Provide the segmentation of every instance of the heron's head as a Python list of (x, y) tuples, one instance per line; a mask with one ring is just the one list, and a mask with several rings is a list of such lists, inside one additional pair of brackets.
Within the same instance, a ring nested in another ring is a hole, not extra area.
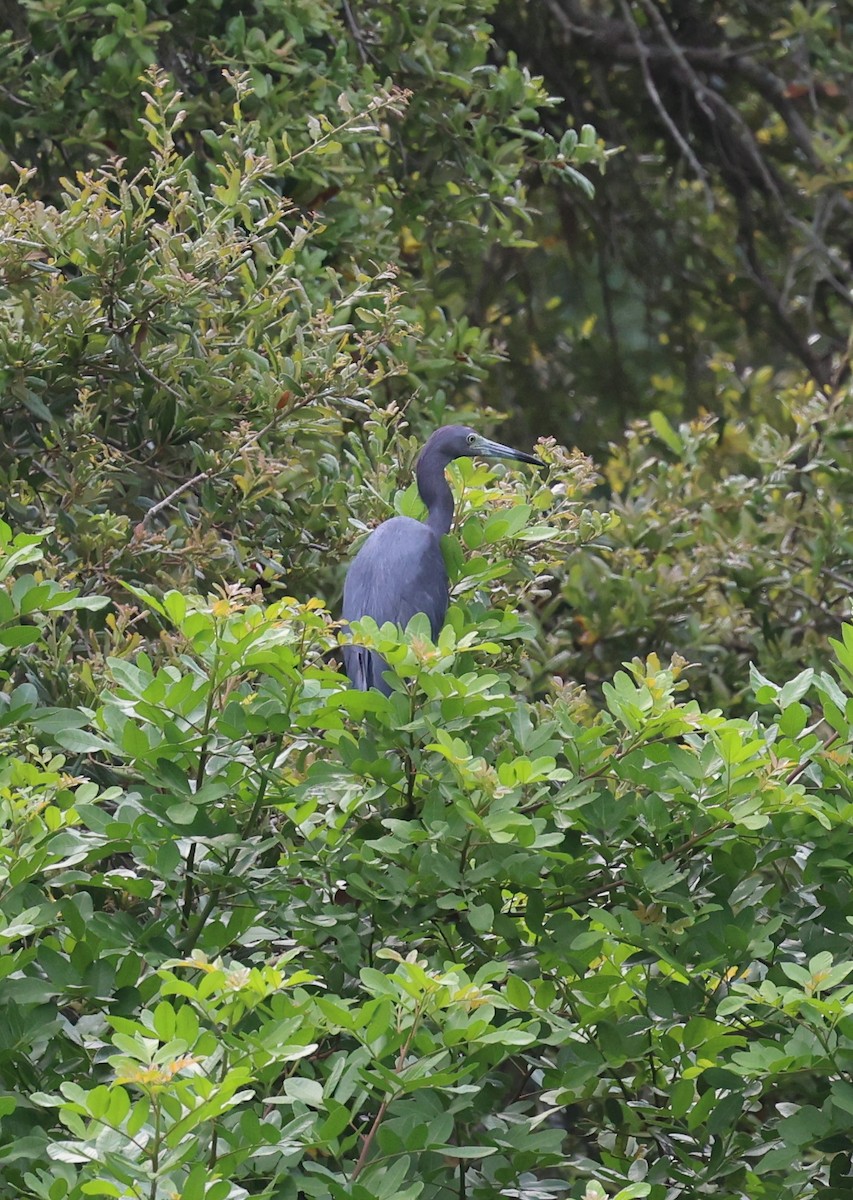
[(484, 437), (469, 427), (458, 425), (442, 427), (434, 432), (425, 445), (423, 454), (432, 451), (448, 462), (455, 458), (480, 456), (490, 458), (511, 459), (539, 466), (546, 465), (538, 457)]

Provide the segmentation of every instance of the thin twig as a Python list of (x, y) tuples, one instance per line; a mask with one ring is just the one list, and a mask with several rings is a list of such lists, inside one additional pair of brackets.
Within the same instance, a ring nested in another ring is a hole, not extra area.
[(365, 66), (369, 60), (377, 65), (377, 58), (367, 47), (363, 32), (355, 19), (350, 3), (346, 0), (342, 0), (342, 5), (346, 21), (351, 33), (362, 62)]
[[(785, 783), (789, 785), (793, 784), (807, 769), (816, 760), (810, 757), (799, 763), (789, 772), (785, 779)], [(820, 748), (821, 753), (826, 754), (830, 752), (832, 748), (840, 739), (840, 735), (836, 731), (830, 737), (825, 740)]]
[(699, 106), (709, 120), (713, 121), (714, 115), (707, 101), (705, 94), (708, 90), (696, 76), (679, 44), (673, 36), (665, 20), (653, 0), (640, 0), (640, 4), (686, 76), (694, 83), (695, 96)]
[(147, 367), (134, 348), (128, 343), (126, 343), (127, 348), (137, 368), (151, 380), (157, 386), (172, 395), (177, 401), (182, 403), (185, 399), (183, 395), (169, 383), (158, 376)]
[(626, 0), (619, 0), (625, 21), (635, 45), (646, 90), (661, 119), (685, 158), (691, 166), (704, 191), (708, 210), (713, 211), (715, 206), (713, 194), (710, 187), (707, 174), (688, 143), (670, 115), (660, 96), (649, 67), (648, 52), (628, 6)]
[[(396, 1092), (393, 1098), (390, 1094), (385, 1096), (379, 1108), (368, 1132), (364, 1138), (359, 1156), (352, 1173), (352, 1183), (356, 1180), (366, 1165), (369, 1153), (379, 1128), (392, 1099), (396, 1097)], [(420, 1013), (416, 1012), (411, 1029), (404, 1043), (399, 1052), (394, 1069), (396, 1075), (400, 1076), (412, 1042), (419, 1025)]]
[[(569, 898), (561, 898), (558, 905), (559, 909), (574, 907), (578, 904), (595, 897), (631, 885), (634, 881), (627, 875), (621, 875), (607, 882), (597, 885)], [(734, 822), (724, 821), (696, 833), (662, 856), (660, 861), (665, 862), (683, 855), (704, 839), (732, 826)], [(518, 915), (522, 910), (511, 910), (510, 915)], [(549, 906), (546, 911), (555, 911), (555, 906)]]
[(262, 428), (255, 431), (230, 454), (226, 461), (199, 473), (182, 483), (168, 495), (150, 507), (143, 518), (142, 525), (144, 526), (161, 511), (172, 504), (176, 498), (196, 485), (225, 471), (238, 457), (259, 440), (274, 427), (278, 419), (277, 415)]

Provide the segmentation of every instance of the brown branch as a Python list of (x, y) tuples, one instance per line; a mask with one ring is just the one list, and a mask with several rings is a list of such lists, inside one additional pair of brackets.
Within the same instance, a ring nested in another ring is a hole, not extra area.
[(640, 0), (640, 4), (671, 53), (673, 58), (679, 65), (684, 76), (699, 84), (695, 91), (697, 103), (708, 119), (713, 121), (713, 113), (707, 101), (705, 93), (708, 89), (701, 82), (696, 79), (695, 73), (687, 60), (685, 53), (673, 36), (666, 22), (653, 0)]
[(733, 822), (729, 821), (724, 821), (703, 831), (698, 832), (687, 839), (676, 848), (662, 856), (661, 861), (665, 862), (678, 857), (686, 851), (691, 849), (702, 840), (710, 835), (720, 832), (725, 829), (733, 826)]
[(628, 27), (634, 42), (646, 90), (661, 120), (702, 185), (709, 212), (714, 210), (714, 200), (706, 172), (663, 103), (651, 73), (648, 58), (648, 50), (634, 21), (626, 0), (619, 0)]
[(274, 427), (278, 419), (277, 415), (261, 429), (255, 431), (230, 453), (225, 461), (205, 470), (186, 480), (165, 497), (150, 507), (144, 515), (141, 524), (144, 528), (147, 523), (162, 510), (169, 506), (181, 495), (196, 485), (221, 473), (229, 468), (237, 458), (260, 439)]
[[(785, 782), (788, 785), (793, 784), (815, 760), (813, 758), (809, 758), (797, 764), (786, 777)], [(834, 731), (832, 735), (824, 741), (819, 751), (825, 754), (829, 752), (833, 746), (840, 740), (840, 735)]]
[[(126, 346), (137, 368), (157, 386), (170, 394), (174, 398), (181, 403), (185, 400), (185, 396), (183, 395), (169, 383), (156, 375), (151, 369), (147, 367), (136, 351), (127, 341)], [(122, 336), (122, 331), (113, 328), (113, 332)]]
[(721, 61), (708, 64), (722, 74), (736, 73), (753, 84), (759, 93), (781, 116), (795, 143), (806, 157), (810, 165), (818, 167), (820, 160), (814, 149), (809, 128), (787, 96), (784, 82), (770, 70), (757, 62), (751, 56), (734, 53), (729, 56), (717, 56)]
[(782, 297), (777, 287), (767, 275), (759, 259), (755, 243), (755, 232), (752, 212), (748, 207), (744, 196), (735, 194), (740, 220), (738, 241), (744, 255), (749, 275), (762, 293), (781, 333), (791, 352), (797, 356), (821, 387), (827, 387), (831, 381), (829, 368), (812, 351), (808, 342), (798, 331), (785, 307)]
[[(686, 52), (674, 38), (653, 0), (639, 1), (665, 45), (655, 48), (663, 52), (662, 59), (669, 66), (670, 72), (688, 88), (697, 106), (705, 116), (714, 131), (719, 125), (719, 118), (723, 117), (741, 155), (753, 167), (767, 192), (779, 200), (780, 186), (756, 144), (754, 134), (736, 108), (731, 105), (716, 91), (710, 88), (701, 80), (688, 60)], [(643, 48), (640, 58), (641, 66), (644, 60), (648, 61), (649, 48), (642, 39), (625, 0), (619, 0), (636, 44), (638, 38)]]
[[(630, 886), (633, 881), (626, 873), (605, 883), (599, 884), (569, 898), (561, 898), (556, 905), (549, 906), (546, 911), (551, 912), (556, 910), (575, 906), (588, 900), (615, 890)], [(662, 856), (660, 861), (665, 862), (678, 857), (690, 850), (704, 839), (733, 826), (733, 822), (725, 821), (696, 833)], [(526, 910), (520, 909), (511, 909), (508, 915), (515, 916)]]
[[(548, 40), (562, 52), (559, 58), (543, 48), (540, 31), (530, 27), (540, 58), (544, 55), (553, 74), (562, 75), (566, 49), (574, 59), (580, 54), (611, 71), (614, 63), (630, 64), (640, 75), (641, 104), (647, 99), (667, 138), (701, 184), (710, 210), (717, 173), (741, 218), (739, 246), (762, 305), (767, 308), (786, 348), (803, 363), (820, 386), (831, 386), (844, 372), (849, 355), (837, 365), (810, 343), (787, 293), (805, 274), (804, 289), (812, 304), (818, 287), (830, 290), (843, 306), (853, 306), (849, 289), (850, 271), (837, 242), (843, 217), (853, 209), (841, 186), (828, 188), (806, 221), (799, 214), (795, 184), (778, 171), (738, 104), (728, 98), (729, 84), (743, 84), (786, 124), (791, 153), (804, 169), (822, 166), (814, 133), (790, 97), (785, 77), (757, 56), (763, 50), (753, 44), (717, 43), (718, 32), (709, 21), (703, 37), (701, 25), (687, 44), (670, 18), (671, 9), (659, 0), (621, 0), (610, 5), (593, 5), (584, 0), (544, 0)], [(673, 109), (669, 89), (680, 92), (696, 119), (689, 128)], [(784, 258), (773, 264), (764, 252), (759, 230), (784, 251)], [(842, 346), (845, 334), (834, 326), (825, 330), (836, 350)], [(792, 249), (783, 230), (787, 225), (800, 245)], [(756, 210), (746, 221), (743, 214), (749, 206)], [(786, 278), (776, 278), (786, 268)]]
[[(696, 68), (727, 76), (739, 76), (751, 83), (765, 100), (779, 113), (790, 132), (793, 140), (812, 166), (818, 166), (820, 160), (814, 149), (810, 130), (787, 95), (785, 82), (750, 54), (735, 47), (684, 46), (677, 43), (667, 27), (666, 45), (645, 44), (642, 53), (651, 65), (672, 63), (673, 47), (682, 70)], [(547, 7), (564, 34), (589, 42), (611, 60), (636, 61), (642, 54), (624, 22), (611, 18), (593, 16), (571, 0), (546, 0)], [(651, 0), (641, 0), (647, 12)]]
[(356, 20), (350, 4), (347, 0), (342, 0), (343, 12), (363, 65), (370, 61), (375, 65), (379, 65), (375, 54), (367, 47), (367, 40), (363, 31)]
[[(379, 1128), (393, 1097), (386, 1095), (379, 1108), (368, 1132), (364, 1138), (360, 1152), (352, 1173), (352, 1183), (356, 1180), (365, 1167), (370, 1150)], [(420, 1013), (416, 1011), (411, 1030), (399, 1052), (394, 1069), (396, 1075), (400, 1075), (419, 1024)]]

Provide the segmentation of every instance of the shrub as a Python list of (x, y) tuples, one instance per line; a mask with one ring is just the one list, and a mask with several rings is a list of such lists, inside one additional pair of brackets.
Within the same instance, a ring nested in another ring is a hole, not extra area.
[[(92, 706), (45, 710), (25, 684), (6, 695), (0, 787), (5, 813), (3, 864), (3, 1165), (6, 1187), (28, 1197), (440, 1196), (450, 1188), (470, 1196), (579, 1194), (664, 1197), (671, 1188), (722, 1195), (819, 1196), (849, 1180), (849, 838), (853, 628), (836, 645), (836, 675), (810, 671), (780, 685), (757, 674), (750, 718), (726, 718), (685, 698), (681, 662), (635, 661), (606, 685), (598, 711), (571, 688), (533, 704), (515, 689), (521, 625), (509, 614), (456, 607), (436, 647), (415, 621), (405, 636), (364, 623), (358, 633), (394, 661), (400, 681), (392, 696), (347, 692), (326, 657), (338, 636), (318, 602), (264, 604), (239, 589), (206, 601), (177, 592), (135, 595), (162, 634), (133, 658), (110, 655)], [(14, 555), (33, 546), (6, 541), (4, 595), (32, 596), (19, 637), (0, 639), (11, 678), (49, 632), (56, 593), (15, 570)]]

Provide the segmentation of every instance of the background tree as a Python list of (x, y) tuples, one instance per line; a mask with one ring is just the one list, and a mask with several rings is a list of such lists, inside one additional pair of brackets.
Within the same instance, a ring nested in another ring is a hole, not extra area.
[[(735, 419), (750, 411), (750, 380), (761, 366), (779, 372), (778, 386), (801, 376), (831, 390), (847, 373), (851, 311), (850, 82), (849, 19), (840, 5), (798, 3), (784, 9), (757, 3), (586, 3), (582, 0), (547, 0), (531, 5), (503, 4), (496, 14), (498, 42), (543, 76), (550, 91), (565, 97), (554, 115), (593, 120), (608, 144), (622, 147), (591, 202), (553, 186), (544, 207), (547, 248), (520, 259), (496, 251), (485, 274), (483, 294), (506, 306), (515, 368), (504, 382), (509, 397), (524, 393), (529, 420), (532, 391), (544, 409), (554, 395), (567, 397), (566, 420), (576, 419), (585, 444), (618, 434), (627, 416), (658, 407), (671, 416), (705, 409)], [(734, 398), (719, 386), (727, 367), (743, 385)], [(775, 420), (759, 389), (758, 411)]]

